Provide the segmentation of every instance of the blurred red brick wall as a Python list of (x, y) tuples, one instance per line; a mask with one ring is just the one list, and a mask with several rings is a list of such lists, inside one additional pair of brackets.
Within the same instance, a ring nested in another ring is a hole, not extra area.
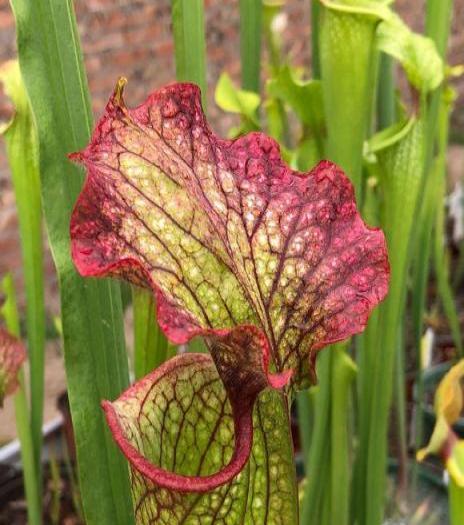
[[(148, 91), (175, 79), (169, 0), (75, 0), (79, 30), (81, 35), (94, 112), (100, 113), (118, 77), (122, 75), (128, 76), (127, 99), (131, 105), (141, 102)], [(219, 113), (213, 102), (214, 86), (222, 70), (227, 70), (234, 78), (239, 79), (240, 70), (238, 29), (239, 25), (238, 0), (206, 0), (206, 13), (209, 115), (217, 132), (224, 135), (231, 120)], [(14, 199), (11, 190), (4, 152), (0, 143), (0, 276), (8, 269), (14, 269), (20, 278), (20, 257)], [(308, 65), (310, 60), (308, 46), (310, 34), (309, 17), (309, 0), (288, 0), (286, 5), (287, 27), (284, 33), (285, 46), (294, 63)], [(14, 23), (8, 0), (0, 0), (0, 63), (15, 56), (15, 42)], [(453, 34), (451, 48), (451, 59), (463, 61), (464, 35), (462, 24), (464, 17), (464, 0), (457, 0), (453, 20)], [(423, 18), (424, 0), (398, 0), (397, 5), (400, 12), (415, 29), (421, 28)], [(51, 261), (47, 261), (49, 297), (56, 297)], [(462, 109), (455, 120), (463, 123), (464, 115)], [(460, 89), (462, 102), (464, 89)]]

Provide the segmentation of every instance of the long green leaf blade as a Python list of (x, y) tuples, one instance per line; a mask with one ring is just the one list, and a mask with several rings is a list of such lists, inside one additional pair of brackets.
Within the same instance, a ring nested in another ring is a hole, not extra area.
[(155, 302), (152, 294), (141, 288), (134, 286), (132, 295), (133, 301), (134, 323), (134, 371), (136, 380), (141, 378), (160, 365), (173, 353), (169, 351), (168, 342), (157, 323), (155, 317)]
[(262, 0), (240, 0), (240, 43), (242, 76), (242, 87), (246, 90), (253, 91), (259, 94), (260, 88), (260, 70), (261, 48), (261, 28)]
[(70, 164), (66, 157), (68, 153), (82, 147), (88, 139), (92, 122), (88, 93), (73, 8), (71, 1), (41, 0), (30, 2), (23, 0), (11, 0), (17, 25), (20, 66), (37, 124), (44, 209), (52, 251), (60, 281), (65, 358), (68, 388), (75, 433), (81, 490), (85, 517), (88, 524), (129, 525), (133, 520), (127, 468), (111, 440), (99, 405), (102, 398), (115, 398), (128, 383), (127, 361), (123, 341), (120, 291), (117, 285), (107, 282), (96, 283), (82, 280), (76, 273), (70, 258), (68, 225), (72, 206), (83, 182), (79, 170)]
[[(451, 525), (459, 525), (463, 523), (464, 517), (464, 487), (460, 485), (451, 477), (449, 487), (449, 499), (450, 521)], [(464, 472), (464, 442), (460, 441), (455, 447), (456, 447), (455, 453), (457, 466)]]
[[(203, 107), (206, 111), (206, 98), (207, 91), (206, 68), (206, 51), (205, 36), (204, 9), (203, 0), (171, 0), (172, 10), (172, 20), (174, 36), (175, 50), (176, 74), (177, 80), (182, 81), (194, 82), (200, 87)], [(189, 350), (196, 352), (204, 352), (206, 349), (202, 339), (194, 339), (189, 345)]]
[(349, 513), (349, 449), (348, 444), (350, 432), (347, 423), (347, 415), (350, 403), (350, 387), (356, 372), (356, 368), (343, 345), (336, 345), (319, 357), (318, 371), (321, 381), (318, 391), (315, 395), (315, 407), (314, 428), (308, 460), (308, 478), (301, 507), (301, 523), (307, 525), (330, 525), (334, 523), (344, 525), (348, 523)]
[[(41, 504), (42, 500), (40, 490), (41, 485), (36, 467), (36, 461), (34, 451), (34, 446), (29, 418), (29, 408), (26, 394), (24, 373), (21, 369), (18, 377), (19, 387), (14, 396), (16, 427), (21, 448), (21, 453), (24, 487), (26, 499), (28, 520), (29, 525), (41, 525), (42, 521), (42, 509)], [(5, 319), (7, 330), (16, 337), (20, 338), (20, 328), (19, 317), (13, 280), (11, 274), (7, 274), (0, 283), (0, 290), (4, 293), (6, 300), (0, 309), (0, 313)]]
[(436, 180), (435, 185), (436, 192), (434, 196), (437, 202), (437, 207), (435, 215), (434, 256), (434, 266), (437, 279), (438, 289), (445, 313), (448, 320), (458, 356), (462, 357), (463, 353), (463, 346), (459, 318), (449, 278), (449, 262), (446, 248), (445, 235), (446, 220), (444, 204), (446, 189), (446, 154), (448, 143), (449, 121), (450, 104), (446, 99), (446, 95), (443, 94), (442, 101), (438, 117), (438, 155), (434, 166), (430, 174)]
[(320, 24), (320, 0), (311, 0), (311, 46), (312, 68), (312, 76), (316, 79), (320, 78), (320, 59), (319, 52)]
[(377, 347), (371, 372), (372, 387), (370, 391), (370, 399), (365, 401), (370, 423), (367, 434), (361, 436), (360, 455), (366, 455), (367, 461), (362, 485), (357, 488), (365, 493), (365, 508), (359, 508), (359, 523), (367, 525), (379, 525), (382, 521), (385, 493), (388, 415), (392, 396), (392, 382), (399, 323), (404, 307), (406, 278), (409, 262), (409, 249), (413, 227), (413, 223), (422, 181), (423, 143), (423, 123), (413, 118), (401, 131), (402, 137), (379, 154), (379, 161), (382, 168), (385, 197), (384, 226), (388, 237), (390, 261), (392, 272), (389, 295), (380, 310), (380, 322), (377, 337)]
[[(353, 13), (343, 11), (336, 1), (333, 5), (327, 1), (327, 6), (323, 6), (319, 15), (321, 20), (319, 53), (324, 104), (327, 121), (327, 148), (326, 155), (345, 170), (355, 186), (357, 199), (361, 201), (362, 190), (361, 179), (363, 143), (365, 140), (371, 115), (375, 89), (374, 79), (375, 75), (374, 46), (375, 33), (380, 18), (375, 16), (375, 10), (372, 15), (363, 14), (361, 7), (356, 6)], [(373, 1), (369, 3), (375, 6), (382, 3)]]
[[(414, 342), (416, 349), (416, 354), (418, 377), (418, 396), (421, 401), (423, 393), (423, 384), (420, 351), (424, 316), (426, 304), (426, 291), (430, 268), (433, 226), (436, 221), (437, 209), (444, 204), (438, 201), (436, 197), (439, 187), (441, 174), (433, 163), (434, 147), (437, 137), (437, 126), (440, 103), (443, 88), (441, 86), (432, 93), (429, 99), (427, 115), (427, 132), (425, 154), (425, 178), (424, 196), (418, 224), (417, 244), (414, 255), (412, 306), (413, 328)], [(426, 6), (426, 33), (434, 42), (441, 57), (445, 58), (450, 26), (449, 23), (453, 4), (453, 0), (428, 0)], [(418, 408), (415, 433), (417, 447), (423, 442), (422, 429), (422, 414), (420, 401)], [(446, 277), (439, 279), (444, 282)], [(446, 282), (441, 288), (446, 287)]]
[(393, 65), (392, 58), (385, 54), (381, 54), (379, 68), (379, 77), (377, 99), (377, 121), (379, 130), (387, 127), (393, 124), (395, 120), (395, 85), (393, 71)]
[[(374, 39), (378, 18), (357, 13), (351, 14), (338, 9), (337, 5), (323, 2), (313, 14), (313, 20), (320, 20), (319, 40), (313, 43), (319, 60), (315, 62), (317, 71), (320, 62), (323, 101), (327, 130), (326, 157), (344, 167), (354, 186), (358, 202), (361, 202), (362, 188), (361, 174), (363, 145), (368, 129), (374, 95)], [(334, 384), (336, 376), (344, 369), (348, 358), (343, 348), (338, 345), (331, 349), (331, 357), (321, 356), (320, 361), (321, 369), (320, 374), (321, 390), (316, 401), (315, 429), (310, 454), (310, 476), (303, 502), (302, 514), (307, 523), (329, 525), (333, 523), (347, 524), (349, 519), (349, 477), (348, 470), (349, 442), (348, 431), (342, 432), (340, 442), (340, 425), (347, 426), (347, 393), (344, 389), (331, 391), (330, 385)], [(342, 417), (342, 421), (335, 421), (334, 413)], [(327, 442), (332, 444), (327, 458)], [(329, 468), (329, 474), (321, 475), (325, 468)]]
[(171, 0), (172, 10), (172, 18), (175, 46), (176, 76), (179, 81), (192, 82), (197, 84), (201, 88), (203, 106), (206, 107), (206, 94), (207, 90), (206, 73), (206, 54), (204, 12), (203, 0)]
[(8, 62), (0, 70), (0, 80), (4, 85), (15, 106), (15, 116), (4, 132), (7, 154), (10, 166), (17, 207), (20, 233), (26, 296), (27, 300), (26, 309), (27, 337), (30, 368), (30, 421), (36, 466), (37, 477), (40, 493), (43, 406), (44, 400), (44, 360), (45, 324), (42, 231), (42, 219), (37, 136), (29, 104), (17, 62)]

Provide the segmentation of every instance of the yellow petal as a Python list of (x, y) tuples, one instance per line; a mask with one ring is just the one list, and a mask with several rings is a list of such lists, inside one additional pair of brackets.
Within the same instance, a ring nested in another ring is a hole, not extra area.
[(461, 382), (464, 377), (464, 359), (450, 369), (441, 382), (438, 388), (435, 398), (435, 409), (437, 416), (443, 416), (450, 426), (455, 423), (459, 418), (464, 406), (464, 394)]
[(429, 442), (427, 446), (417, 452), (416, 457), (417, 461), (422, 462), (428, 455), (433, 454), (439, 455), (447, 442), (450, 432), (453, 432), (451, 428), (448, 424), (446, 420), (443, 416), (438, 416), (436, 424), (433, 433)]
[(446, 463), (446, 468), (450, 476), (459, 488), (464, 488), (464, 441), (460, 440), (453, 448), (452, 453)]

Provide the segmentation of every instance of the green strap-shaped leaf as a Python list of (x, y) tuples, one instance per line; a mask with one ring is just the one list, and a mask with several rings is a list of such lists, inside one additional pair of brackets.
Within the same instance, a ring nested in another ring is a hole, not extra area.
[(124, 346), (120, 290), (116, 283), (84, 281), (75, 271), (70, 256), (69, 233), (69, 219), (74, 202), (82, 184), (81, 172), (67, 160), (66, 154), (83, 146), (88, 139), (92, 124), (92, 116), (72, 0), (11, 0), (16, 22), (20, 68), (37, 127), (43, 202), (49, 240), (60, 283), (64, 352), (68, 389), (75, 434), (81, 497), (87, 525), (129, 525), (133, 522), (127, 466), (119, 455), (108, 431), (100, 407), (101, 398), (114, 398), (129, 383), (127, 357)]
[(242, 87), (246, 90), (252, 91), (256, 93), (260, 93), (261, 54), (262, 13), (263, 8), (262, 4), (262, 0), (240, 0), (240, 53), (242, 73)]
[[(391, 404), (395, 350), (398, 342), (397, 333), (404, 306), (406, 280), (409, 261), (409, 250), (414, 232), (414, 221), (423, 182), (424, 128), (423, 121), (414, 116), (409, 119), (382, 132), (369, 141), (371, 151), (376, 151), (380, 186), (382, 194), (381, 221), (385, 230), (389, 247), (391, 247), (390, 258), (392, 273), (389, 295), (379, 312), (379, 323), (368, 344), (375, 345), (369, 358), (369, 371), (371, 385), (367, 396), (361, 398), (362, 408), (362, 418), (360, 422), (360, 444), (356, 467), (356, 518), (361, 525), (378, 525), (382, 522), (386, 479), (387, 437), (389, 410)], [(375, 486), (371, 484), (373, 479), (378, 480)]]
[(161, 364), (169, 357), (175, 354), (175, 348), (170, 347), (169, 343), (156, 322), (154, 314), (155, 310), (154, 298), (151, 292), (133, 285), (132, 296), (134, 319), (134, 370), (135, 378), (139, 379)]
[(454, 475), (450, 476), (449, 494), (450, 524), (453, 525), (460, 525), (464, 519), (464, 441), (460, 441), (453, 447), (453, 461), (456, 470)]
[(176, 76), (179, 81), (189, 81), (194, 82), (200, 87), (204, 103), (206, 107), (207, 82), (206, 75), (206, 50), (205, 33), (204, 10), (203, 0), (171, 0), (173, 38), (174, 36), (175, 50)]
[(14, 117), (6, 126), (2, 133), (4, 137), (15, 195), (19, 224), (26, 297), (26, 327), (29, 361), (32, 372), (30, 376), (30, 401), (31, 405), (30, 422), (34, 444), (37, 472), (41, 471), (42, 425), (43, 419), (45, 320), (44, 295), (43, 241), (41, 193), (38, 151), (38, 139), (32, 113), (17, 61), (10, 61), (0, 66), (0, 81), (15, 107)]
[(362, 191), (362, 158), (363, 144), (367, 135), (375, 89), (375, 36), (378, 25), (389, 13), (388, 2), (354, 0), (348, 1), (335, 1), (321, 0), (322, 8), (320, 12), (320, 57), (322, 89), (327, 128), (327, 143), (324, 154), (343, 168), (354, 184), (357, 198), (361, 201)]

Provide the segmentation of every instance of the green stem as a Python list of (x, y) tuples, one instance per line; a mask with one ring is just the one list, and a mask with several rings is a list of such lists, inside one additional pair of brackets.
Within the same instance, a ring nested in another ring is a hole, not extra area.
[[(406, 412), (405, 359), (404, 328), (404, 322), (402, 319), (398, 327), (398, 339), (394, 370), (394, 409), (395, 431), (397, 444), (398, 472), (398, 480), (396, 492), (399, 502), (406, 502), (406, 493), (408, 489), (408, 461), (407, 438), (406, 420), (407, 416)], [(404, 305), (406, 298), (403, 298)]]
[(44, 385), (45, 310), (44, 301), (42, 227), (42, 218), (37, 135), (29, 103), (17, 62), (10, 62), (3, 70), (0, 76), (6, 91), (10, 95), (15, 107), (15, 115), (11, 124), (4, 133), (8, 161), (10, 166), (18, 216), (26, 297), (26, 328), (30, 369), (30, 420), (39, 484), (41, 480), (41, 462)]
[(177, 80), (187, 82), (192, 82), (198, 85), (201, 90), (203, 107), (206, 108), (207, 93), (205, 27), (203, 0), (171, 0), (172, 10), (172, 19), (175, 47), (176, 74)]
[[(464, 522), (464, 489), (461, 485), (460, 487), (451, 477), (449, 485), (449, 500), (450, 522), (451, 525), (462, 525)], [(460, 442), (455, 446), (456, 448), (453, 454), (455, 455), (458, 468), (464, 473), (464, 442)]]
[(384, 226), (388, 240), (391, 269), (390, 292), (381, 309), (375, 348), (375, 354), (370, 372), (371, 385), (368, 398), (363, 401), (363, 409), (369, 417), (369, 424), (365, 434), (360, 436), (359, 454), (366, 455), (364, 472), (357, 490), (361, 491), (364, 505), (358, 509), (360, 525), (379, 525), (382, 521), (385, 496), (386, 478), (387, 433), (392, 391), (393, 376), (398, 330), (404, 309), (405, 290), (409, 259), (411, 238), (418, 199), (422, 185), (423, 145), (423, 125), (421, 121), (415, 121), (405, 136), (395, 144), (379, 154), (380, 163), (383, 167), (385, 194), (385, 209)]
[[(323, 525), (322, 518), (322, 507), (325, 497), (329, 497), (324, 493), (329, 480), (328, 462), (330, 461), (330, 447), (326, 446), (329, 434), (331, 397), (331, 389), (329, 381), (320, 381), (316, 397), (314, 421), (308, 464), (307, 481), (301, 507), (301, 525)], [(317, 372), (319, 377), (328, 378), (332, 365), (332, 349), (327, 349), (318, 357)]]
[[(24, 281), (27, 301), (26, 312), (26, 322), (30, 369), (30, 401), (31, 411), (30, 418), (37, 472), (40, 480), (41, 476), (42, 426), (43, 422), (44, 392), (45, 342), (45, 322), (43, 268), (41, 211), (39, 182), (37, 180), (35, 185), (31, 183), (28, 189), (16, 190), (17, 202), (23, 200), (21, 206), (23, 210), (19, 214), (20, 231), (22, 243)], [(23, 213), (25, 206), (29, 208), (25, 218)], [(24, 177), (23, 183), (33, 182)]]
[[(282, 45), (280, 36), (273, 28), (273, 21), (280, 11), (281, 7), (281, 3), (264, 2), (263, 13), (263, 22), (262, 27), (268, 53), (271, 78), (278, 76), (283, 64), (282, 53)], [(279, 127), (281, 132), (280, 136), (274, 136), (278, 141), (288, 147), (290, 147), (291, 143), (290, 131), (288, 117), (283, 102), (279, 99), (272, 100), (276, 117), (279, 122)]]
[[(427, 0), (425, 30), (426, 35), (434, 40), (438, 51), (442, 58), (446, 58), (447, 45), (449, 37), (451, 16), (453, 4), (453, 0)], [(443, 87), (441, 86), (430, 95), (427, 119), (427, 130), (426, 157), (425, 168), (428, 172), (430, 168), (434, 154), (434, 146), (436, 138), (436, 133), (440, 101)]]
[(448, 44), (449, 35), (451, 24), (451, 19), (453, 7), (453, 0), (427, 0), (426, 5), (426, 12), (425, 31), (426, 35), (433, 39), (441, 56), (445, 57)]
[(140, 379), (160, 365), (168, 358), (168, 342), (157, 323), (155, 317), (155, 301), (152, 293), (145, 289), (133, 286), (133, 304), (134, 326), (134, 370), (136, 379)]
[[(412, 327), (416, 364), (416, 374), (417, 398), (415, 424), (415, 442), (417, 451), (424, 441), (423, 434), (423, 418), (422, 401), (424, 393), (421, 347), (425, 311), (427, 296), (428, 280), (430, 272), (430, 261), (432, 241), (432, 234), (437, 204), (436, 193), (437, 189), (436, 178), (432, 169), (425, 184), (423, 201), (420, 216), (417, 240), (417, 245), (414, 255), (413, 265), (412, 303)], [(413, 481), (414, 489), (417, 485), (417, 478), (418, 472), (417, 463), (414, 463)]]
[(443, 101), (440, 108), (438, 119), (438, 153), (434, 169), (437, 182), (437, 190), (434, 196), (437, 202), (437, 207), (435, 217), (434, 256), (434, 264), (439, 293), (442, 301), (444, 310), (449, 322), (458, 357), (463, 357), (463, 349), (462, 336), (460, 328), (459, 318), (450, 284), (449, 273), (449, 261), (447, 255), (444, 231), (446, 226), (444, 202), (446, 191), (446, 155), (448, 143), (449, 123), (449, 116), (450, 108), (446, 101)]
[(240, 0), (240, 45), (242, 76), (242, 87), (246, 90), (253, 91), (259, 94), (260, 90), (260, 72), (261, 50), (261, 36), (262, 0)]
[[(432, 245), (432, 234), (438, 208), (444, 205), (436, 199), (440, 175), (433, 165), (433, 160), (437, 130), (437, 125), (442, 87), (440, 87), (430, 95), (427, 114), (427, 131), (425, 151), (425, 182), (423, 204), (420, 211), (420, 217), (417, 235), (417, 246), (415, 252), (413, 278), (412, 311), (414, 343), (416, 349), (417, 391), (417, 407), (415, 435), (416, 449), (423, 443), (422, 414), (422, 399), (424, 390), (420, 351), (426, 302), (427, 285), (430, 272), (430, 264)], [(450, 20), (453, 2), (452, 0), (427, 0), (426, 9), (426, 35), (433, 39), (441, 56), (445, 58), (450, 28)], [(417, 481), (417, 467), (414, 466), (414, 486)]]
[(312, 410), (310, 392), (306, 390), (297, 393), (297, 405), (298, 421), (301, 450), (306, 474), (309, 470), (309, 457), (311, 446), (311, 439), (313, 424), (313, 419), (314, 415)]
[[(206, 53), (205, 34), (204, 11), (203, 0), (171, 0), (171, 12), (173, 28), (175, 48), (176, 76), (178, 81), (194, 82), (200, 87), (202, 94), (202, 102), (205, 112), (207, 107), (206, 100), (207, 89), (206, 68)], [(203, 341), (197, 338), (189, 344), (189, 351), (202, 352), (207, 351)]]
[(396, 119), (395, 102), (395, 84), (393, 72), (393, 59), (388, 55), (382, 53), (380, 57), (378, 85), (377, 102), (377, 119), (378, 129), (380, 130), (388, 127), (394, 123)]
[(320, 59), (324, 106), (327, 122), (327, 158), (341, 166), (350, 178), (355, 188), (358, 202), (362, 204), (362, 174), (363, 144), (368, 131), (368, 126), (371, 118), (375, 87), (374, 79), (376, 67), (374, 38), (378, 21), (375, 17), (359, 14), (353, 14), (322, 6), (320, 16), (321, 23), (320, 32)]
[[(28, 521), (29, 525), (41, 525), (42, 521), (42, 514), (40, 486), (36, 464), (32, 434), (29, 417), (29, 410), (25, 387), (24, 371), (20, 370), (18, 377), (19, 386), (14, 396), (14, 401), (16, 425), (21, 451), (23, 478), (27, 507)], [(1, 309), (1, 313), (3, 313), (8, 331), (13, 335), (20, 338), (20, 325), (13, 280), (10, 274), (3, 279), (2, 285), (3, 291), (6, 296), (6, 301)]]
[[(321, 380), (316, 397), (313, 432), (307, 465), (307, 482), (303, 498), (301, 514), (301, 523), (305, 525), (329, 525), (333, 523), (344, 525), (348, 524), (349, 480), (349, 432), (347, 415), (349, 411), (350, 387), (355, 375), (355, 366), (347, 354), (344, 345), (335, 345), (321, 355), (318, 362), (318, 374)], [(330, 377), (331, 381), (325, 379)]]
[(350, 411), (350, 398), (351, 386), (356, 375), (356, 367), (344, 349), (344, 347), (338, 347), (330, 350), (334, 352), (332, 367), (331, 381), (332, 397), (330, 434), (331, 438), (331, 475), (330, 498), (331, 503), (330, 524), (348, 525), (349, 517), (349, 492), (348, 488), (350, 483), (350, 452), (349, 442), (351, 434), (348, 423), (348, 415)]
[(372, 424), (369, 413), (372, 384), (372, 379), (371, 375), (374, 365), (377, 348), (377, 340), (379, 328), (380, 309), (376, 309), (371, 316), (367, 326), (365, 332), (358, 337), (356, 341), (356, 351), (358, 371), (357, 384), (357, 407), (356, 411), (357, 421), (357, 433), (359, 437), (359, 443), (356, 451), (354, 467), (353, 471), (351, 509), (350, 508), (351, 523), (356, 523), (360, 517), (365, 506), (365, 501), (366, 491), (364, 487), (364, 478), (367, 467), (367, 455), (362, 448), (368, 440), (370, 425)]
[[(443, 201), (446, 189), (446, 150), (448, 145), (449, 127), (449, 108), (442, 103), (443, 91), (443, 85), (432, 94), (429, 105), (427, 132), (427, 152), (426, 167), (427, 171), (432, 171), (429, 178), (433, 176), (433, 171), (438, 181), (438, 203), (436, 207), (434, 248), (435, 258), (435, 268), (437, 276), (439, 292), (442, 298), (444, 310), (448, 318), (456, 347), (459, 356), (463, 356), (463, 347), (459, 321), (449, 280), (448, 263), (444, 248), (444, 234), (445, 222)], [(426, 34), (433, 39), (441, 56), (445, 59), (449, 36), (453, 4), (453, 0), (427, 0), (426, 19)], [(435, 141), (438, 141), (437, 169), (432, 168)]]
[(320, 78), (320, 62), (319, 49), (320, 27), (320, 0), (311, 0), (311, 46), (312, 68), (312, 77), (316, 79)]
[(35, 461), (34, 444), (32, 437), (29, 416), (28, 404), (26, 396), (24, 374), (22, 370), (18, 376), (19, 387), (14, 396), (15, 418), (17, 431), (21, 449), (21, 453), (23, 477), (27, 507), (28, 521), (29, 525), (40, 525), (42, 522), (42, 501), (40, 496), (41, 490)]

